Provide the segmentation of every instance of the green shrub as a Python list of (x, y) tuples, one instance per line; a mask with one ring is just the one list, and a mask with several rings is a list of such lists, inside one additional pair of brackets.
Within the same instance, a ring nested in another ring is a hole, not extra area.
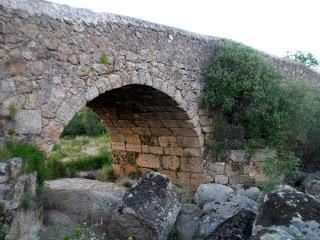
[(300, 81), (287, 82), (283, 80), (280, 74), (268, 61), (262, 54), (251, 48), (231, 41), (221, 40), (215, 48), (213, 56), (204, 72), (205, 78), (204, 92), (201, 103), (203, 107), (207, 108), (215, 121), (213, 138), (206, 145), (206, 153), (217, 158), (223, 158), (228, 150), (235, 149), (243, 149), (253, 153), (255, 149), (268, 148), (275, 149), (278, 153), (276, 157), (270, 158), (264, 167), (264, 171), (273, 181), (278, 182), (277, 176), (281, 175), (287, 181), (297, 175), (299, 168), (299, 158), (319, 159), (320, 127), (320, 93), (319, 89), (306, 82)]
[(49, 173), (49, 179), (53, 179), (61, 177), (63, 177), (67, 176), (67, 171), (65, 167), (64, 163), (56, 159), (51, 159), (49, 160), (48, 161), (47, 166)]
[[(231, 139), (228, 143), (239, 145), (239, 142), (247, 141), (250, 139), (263, 139), (272, 145), (277, 146), (285, 141), (283, 124), (284, 126), (286, 114), (284, 107), (287, 101), (283, 97), (284, 91), (280, 86), (281, 75), (266, 61), (263, 55), (252, 49), (239, 43), (228, 41), (220, 41), (215, 50), (214, 55), (205, 71), (206, 78), (204, 92), (202, 99), (202, 105), (213, 111), (218, 111), (222, 113), (224, 123), (229, 125)], [(239, 129), (242, 129), (241, 134), (239, 134)]]
[(21, 157), (24, 161), (23, 168), (23, 172), (28, 173), (33, 172), (37, 172), (38, 180), (38, 184), (42, 184), (44, 180), (48, 178), (48, 173), (45, 162), (45, 156), (43, 152), (41, 151), (36, 147), (30, 144), (22, 142), (11, 141), (7, 143), (5, 148), (1, 149), (0, 150), (0, 160), (6, 160), (11, 157)]
[(75, 115), (75, 116), (64, 129), (62, 136), (73, 136), (73, 137), (81, 135), (94, 136), (102, 135), (106, 131), (105, 127), (101, 122), (100, 118), (89, 108), (85, 107)]
[(277, 185), (286, 183), (292, 179), (299, 176), (299, 167), (300, 159), (296, 157), (294, 153), (290, 152), (283, 152), (277, 153), (269, 148), (265, 148), (261, 153), (265, 156), (265, 161), (262, 167), (264, 173), (268, 176), (269, 180), (263, 184), (264, 191), (268, 191)]

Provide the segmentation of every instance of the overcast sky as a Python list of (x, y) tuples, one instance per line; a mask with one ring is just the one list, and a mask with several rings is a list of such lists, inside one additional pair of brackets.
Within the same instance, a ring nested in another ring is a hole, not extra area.
[(88, 8), (98, 12), (106, 12), (120, 14), (142, 19), (175, 27), (202, 34), (227, 38), (235, 40), (272, 54), (280, 56), (284, 56), (287, 51), (291, 51), (300, 50), (312, 53), (319, 58), (320, 56), (320, 0), (196, 0), (105, 0), (50, 0), (53, 2), (70, 5), (76, 7)]

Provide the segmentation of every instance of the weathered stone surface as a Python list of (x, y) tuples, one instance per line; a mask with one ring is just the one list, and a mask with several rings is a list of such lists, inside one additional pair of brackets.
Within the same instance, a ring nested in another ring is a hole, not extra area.
[(28, 134), (32, 133), (33, 134), (37, 134), (41, 132), (42, 124), (41, 115), (40, 111), (34, 110), (18, 110), (15, 120), (16, 126), (16, 132), (22, 134)]
[(150, 168), (157, 169), (161, 166), (159, 157), (151, 154), (140, 154), (137, 160), (137, 164), (139, 167)]
[(295, 239), (298, 237), (305, 239), (320, 239), (320, 201), (313, 197), (304, 193), (298, 191), (286, 185), (285, 187), (274, 190), (264, 196), (261, 200), (253, 230), (253, 239), (265, 239), (269, 238), (278, 239)]
[(251, 187), (247, 189), (246, 189), (244, 193), (247, 197), (255, 201), (257, 201), (261, 193), (260, 189), (256, 187)]
[(252, 231), (252, 227), (254, 220), (255, 214), (250, 211), (245, 210), (241, 210), (236, 214), (228, 219), (219, 226), (217, 228), (208, 238), (208, 240), (223, 240), (230, 239), (249, 240), (251, 236)]
[(173, 225), (180, 210), (180, 204), (168, 178), (158, 173), (150, 172), (143, 177), (133, 186), (126, 192), (123, 198), (123, 205), (117, 208), (112, 215), (112, 222), (108, 228), (110, 235), (116, 239), (126, 239), (130, 236), (136, 239), (166, 239)]
[(18, 211), (16, 213), (11, 224), (10, 229), (5, 239), (33, 240), (38, 240), (39, 238), (39, 232), (41, 231), (42, 227), (42, 220), (43, 214), (41, 206), (40, 207), (38, 203), (33, 203), (36, 205), (29, 209), (21, 209)]
[(304, 176), (301, 182), (301, 185), (306, 193), (310, 194), (314, 196), (319, 199), (320, 199), (320, 173), (318, 170), (317, 172), (311, 173), (303, 173)]
[(8, 160), (9, 176), (11, 180), (15, 180), (21, 173), (22, 166), (23, 162), (22, 158), (12, 158)]
[(79, 178), (83, 178), (87, 179), (96, 180), (99, 176), (101, 172), (101, 170), (90, 170), (88, 171), (80, 171), (75, 173), (75, 177)]
[(234, 162), (239, 162), (243, 163), (247, 161), (248, 161), (249, 157), (249, 154), (244, 150), (230, 150), (229, 155), (230, 160)]
[(42, 206), (35, 200), (36, 178), (36, 174), (34, 173), (19, 176), (22, 163), (22, 158), (13, 158), (8, 160), (0, 165), (1, 169), (0, 195), (1, 227), (1, 237), (6, 239), (39, 240), (38, 233), (41, 228), (42, 220)]
[(194, 204), (182, 204), (181, 209), (176, 221), (177, 235), (179, 240), (193, 240), (198, 234), (200, 223), (201, 212), (199, 208)]
[(246, 211), (250, 212), (248, 218), (252, 217), (252, 214), (255, 214), (257, 209), (257, 203), (244, 196), (237, 195), (233, 195), (228, 198), (230, 199), (224, 199), (226, 200), (221, 199), (221, 201), (207, 202), (203, 207), (203, 212), (206, 214), (202, 218), (199, 232), (201, 236), (208, 236), (214, 232), (220, 224), (242, 211)]
[(4, 162), (5, 163), (0, 163), (0, 183), (2, 183), (8, 180), (9, 178), (9, 169), (8, 164)]
[(201, 184), (198, 188), (195, 194), (194, 199), (197, 205), (201, 207), (206, 203), (209, 202), (223, 202), (227, 200), (234, 191), (233, 190), (233, 189), (227, 186), (219, 184), (211, 183), (209, 184)]
[[(61, 226), (60, 221), (67, 223), (64, 219), (70, 220), (71, 226), (83, 223), (84, 222), (96, 224), (98, 225), (97, 232), (102, 235), (106, 230), (110, 223), (112, 214), (115, 208), (121, 205), (126, 188), (116, 184), (101, 182), (93, 180), (77, 178), (65, 178), (45, 182), (45, 188), (43, 196), (44, 212), (44, 224), (48, 233), (52, 233), (57, 226)], [(74, 230), (64, 226), (64, 231)], [(59, 217), (64, 216), (63, 219)]]
[(220, 184), (228, 184), (228, 176), (226, 175), (215, 175), (215, 183)]
[(5, 209), (11, 210), (16, 209), (19, 207), (24, 195), (27, 191), (33, 192), (35, 191), (36, 183), (36, 174), (31, 174), (27, 175), (23, 175), (19, 177), (14, 181), (8, 181), (1, 184), (0, 185), (0, 200)]

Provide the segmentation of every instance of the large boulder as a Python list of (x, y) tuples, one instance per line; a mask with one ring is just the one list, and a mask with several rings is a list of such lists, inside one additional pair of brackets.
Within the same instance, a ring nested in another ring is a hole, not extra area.
[(184, 204), (182, 206), (176, 222), (177, 236), (179, 240), (191, 240), (195, 239), (198, 234), (200, 224), (201, 216), (201, 210), (194, 204)]
[(296, 190), (288, 186), (284, 186), (284, 187), (276, 189), (265, 195), (261, 200), (258, 210), (252, 233), (252, 239), (284, 239), (288, 240), (301, 239), (308, 239), (313, 240), (320, 239), (320, 201), (312, 196)]
[(220, 184), (212, 183), (208, 183), (210, 184), (201, 184), (197, 189), (194, 198), (196, 204), (200, 207), (202, 207), (205, 203), (210, 202), (217, 202), (221, 203), (226, 201), (231, 195), (234, 192), (233, 189), (227, 186)]
[(250, 211), (246, 210), (240, 210), (239, 212), (232, 217), (228, 219), (219, 226), (217, 228), (209, 237), (208, 240), (224, 240), (228, 239), (237, 240), (245, 240), (250, 239), (252, 231), (253, 221), (254, 223), (255, 214)]
[(115, 208), (121, 205), (126, 188), (113, 183), (109, 183), (86, 179), (76, 178), (65, 178), (45, 182), (43, 197), (44, 213), (44, 218), (45, 232), (49, 235), (44, 237), (50, 238), (51, 234), (57, 234), (55, 229), (59, 229), (61, 235), (71, 233), (77, 225), (85, 223), (95, 227), (95, 231), (101, 236), (106, 232), (107, 227), (110, 223), (112, 214)]
[(205, 215), (202, 217), (201, 222), (199, 233), (202, 236), (207, 237), (213, 233), (222, 223), (238, 214), (240, 211), (243, 215), (248, 212), (249, 214), (248, 219), (250, 219), (251, 215), (255, 215), (257, 208), (257, 203), (246, 196), (237, 195), (233, 195), (227, 199), (223, 202), (209, 202), (204, 205), (202, 210)]
[(175, 222), (180, 210), (180, 204), (169, 179), (160, 173), (153, 172), (149, 172), (127, 191), (123, 199), (123, 205), (116, 209), (112, 217), (112, 222), (109, 227), (109, 233), (113, 239), (122, 239), (127, 240), (129, 236), (138, 239), (167, 239), (169, 233)]
[(305, 192), (316, 197), (316, 198), (320, 199), (320, 171), (316, 171), (318, 172), (310, 173), (303, 173), (303, 178), (301, 182), (301, 186), (302, 186)]

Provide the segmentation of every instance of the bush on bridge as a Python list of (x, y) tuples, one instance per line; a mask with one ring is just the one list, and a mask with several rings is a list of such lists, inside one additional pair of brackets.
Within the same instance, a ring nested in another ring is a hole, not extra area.
[[(279, 168), (279, 175), (284, 173), (288, 177), (293, 173), (297, 173), (298, 163), (298, 158), (294, 157), (293, 153), (301, 157), (301, 146), (313, 138), (319, 138), (312, 135), (311, 129), (319, 129), (319, 122), (315, 114), (320, 112), (320, 91), (305, 82), (285, 82), (280, 74), (268, 61), (263, 54), (251, 48), (236, 42), (225, 40), (220, 40), (217, 45), (212, 58), (204, 72), (205, 78), (204, 94), (202, 98), (202, 105), (207, 108), (215, 121), (213, 140), (206, 147), (207, 153), (221, 158), (229, 149), (240, 149), (253, 150), (257, 148), (272, 148), (278, 151), (278, 157), (273, 161), (280, 161)], [(313, 150), (319, 152), (318, 148)], [(290, 171), (286, 173), (285, 169)]]

